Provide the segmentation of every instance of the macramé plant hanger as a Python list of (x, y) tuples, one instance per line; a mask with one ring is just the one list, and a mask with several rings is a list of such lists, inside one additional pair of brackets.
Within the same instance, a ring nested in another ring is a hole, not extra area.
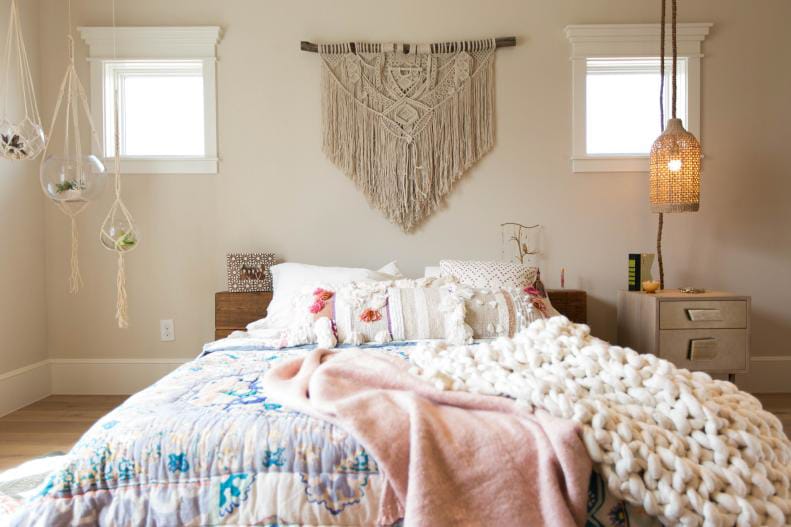
[[(87, 126), (99, 152), (103, 150), (91, 118), (90, 110), (83, 86), (79, 79), (75, 66), (74, 41), (71, 32), (71, 1), (68, 1), (68, 22), (69, 32), (67, 36), (69, 59), (65, 75), (61, 84), (44, 150), (43, 158), (40, 169), (40, 178), (43, 191), (71, 221), (71, 272), (69, 282), (71, 292), (76, 294), (83, 283), (79, 268), (78, 247), (78, 235), (76, 218), (88, 204), (99, 196), (106, 185), (106, 178), (103, 165), (99, 158), (85, 151), (82, 144), (82, 126)], [(54, 148), (53, 137), (61, 115), (62, 119), (63, 148), (60, 152)], [(81, 114), (86, 122), (81, 124)]]
[[(99, 234), (99, 239), (103, 247), (118, 254), (118, 267), (116, 281), (117, 292), (116, 317), (119, 328), (128, 328), (128, 314), (124, 255), (137, 247), (140, 239), (139, 232), (130, 213), (121, 198), (120, 143), (118, 99), (118, 92), (117, 87), (114, 92), (113, 104), (114, 116), (114, 181), (115, 199), (101, 227)], [(115, 0), (112, 3), (113, 9), (112, 20), (114, 31), (114, 57), (117, 56), (115, 37)]]
[(114, 94), (114, 170), (114, 179), (115, 199), (100, 229), (99, 238), (103, 247), (117, 254), (118, 267), (116, 281), (117, 292), (116, 317), (119, 328), (128, 328), (128, 314), (124, 255), (137, 247), (140, 239), (139, 232), (130, 213), (121, 199), (120, 150), (118, 104), (117, 89)]
[[(4, 74), (0, 96), (2, 100), (0, 101), (2, 114), (0, 118), (0, 156), (12, 160), (24, 160), (36, 158), (45, 146), (45, 137), (37, 105), (34, 87), (27, 54), (22, 33), (16, 0), (11, 0), (8, 26), (1, 70)], [(18, 98), (22, 100), (20, 106), (25, 116), (13, 115), (8, 103)]]

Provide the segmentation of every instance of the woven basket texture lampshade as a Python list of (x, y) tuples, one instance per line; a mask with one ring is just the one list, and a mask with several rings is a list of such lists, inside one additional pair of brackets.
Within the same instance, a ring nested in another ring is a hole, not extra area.
[(686, 131), (680, 119), (673, 118), (668, 120), (666, 128), (653, 144), (650, 153), (650, 200), (652, 212), (660, 213), (671, 212), (690, 212), (699, 210), (700, 191), (701, 147), (694, 135)]

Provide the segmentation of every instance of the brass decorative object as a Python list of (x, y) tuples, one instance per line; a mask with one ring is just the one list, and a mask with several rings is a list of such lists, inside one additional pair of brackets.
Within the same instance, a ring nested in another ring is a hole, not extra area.
[(701, 294), (706, 292), (706, 290), (702, 288), (685, 287), (678, 290), (682, 293), (687, 294)]

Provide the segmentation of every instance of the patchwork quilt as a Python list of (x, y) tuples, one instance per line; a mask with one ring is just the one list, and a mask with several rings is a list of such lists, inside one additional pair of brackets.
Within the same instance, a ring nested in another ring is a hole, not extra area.
[[(99, 420), (79, 441), (29, 501), (20, 505), (9, 521), (14, 526), (91, 525), (201, 526), (206, 525), (374, 525), (384, 485), (377, 463), (355, 439), (334, 425), (289, 410), (269, 401), (263, 393), (262, 378), (273, 363), (308, 352), (313, 346), (272, 350), (249, 338), (229, 338), (206, 345), (203, 354), (127, 400), (124, 404)], [(656, 525), (655, 519), (609, 495), (600, 477), (594, 473), (590, 485), (588, 526)], [(394, 343), (368, 346), (407, 359), (411, 343)]]

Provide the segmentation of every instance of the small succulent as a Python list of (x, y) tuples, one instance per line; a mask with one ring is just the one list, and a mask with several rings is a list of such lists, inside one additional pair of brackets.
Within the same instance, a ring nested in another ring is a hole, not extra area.
[(84, 184), (76, 180), (66, 180), (62, 182), (55, 184), (55, 189), (58, 194), (69, 191), (78, 190), (84, 190), (85, 186)]
[(112, 229), (110, 234), (104, 234), (109, 242), (105, 244), (108, 248), (112, 248), (116, 250), (125, 251), (130, 249), (135, 246), (137, 242), (134, 231), (116, 230)]
[(18, 157), (23, 157), (27, 155), (24, 144), (21, 140), (18, 134), (9, 135), (7, 134), (0, 134), (0, 141), (4, 150), (10, 155)]
[(134, 232), (127, 232), (121, 231), (121, 236), (116, 239), (116, 246), (120, 248), (125, 250), (130, 248), (134, 246), (137, 242), (135, 238)]

